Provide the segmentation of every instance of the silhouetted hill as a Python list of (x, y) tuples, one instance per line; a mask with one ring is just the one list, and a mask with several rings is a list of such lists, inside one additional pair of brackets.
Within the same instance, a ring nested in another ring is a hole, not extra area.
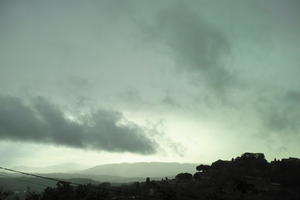
[(167, 177), (173, 176), (173, 177), (177, 174), (181, 172), (185, 172), (194, 173), (196, 168), (197, 164), (185, 163), (184, 164), (172, 162), (142, 162), (138, 163), (129, 163), (111, 164), (101, 165), (79, 172), (83, 174), (106, 175), (111, 175), (123, 177), (164, 177), (169, 176)]

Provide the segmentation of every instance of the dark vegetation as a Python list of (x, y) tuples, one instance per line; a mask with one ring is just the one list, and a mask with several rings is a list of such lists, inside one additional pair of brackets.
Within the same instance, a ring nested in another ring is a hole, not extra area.
[[(198, 199), (209, 200), (234, 199), (238, 200), (243, 199), (273, 200), (286, 199), (300, 199), (300, 159), (294, 158), (275, 160), (269, 163), (261, 153), (245, 153), (240, 157), (227, 161), (219, 160), (209, 165), (198, 165), (196, 174), (184, 173), (180, 173), (173, 179), (165, 178), (159, 181), (153, 181), (148, 178), (143, 182), (137, 182), (130, 184), (115, 186), (109, 183), (78, 185), (67, 182), (58, 182), (55, 187), (49, 187), (39, 194), (29, 190), (23, 198), (27, 200), (121, 200), (134, 199), (141, 200), (146, 199), (169, 200), (181, 200)], [(6, 192), (0, 191), (0, 200), (6, 199), (11, 195)]]

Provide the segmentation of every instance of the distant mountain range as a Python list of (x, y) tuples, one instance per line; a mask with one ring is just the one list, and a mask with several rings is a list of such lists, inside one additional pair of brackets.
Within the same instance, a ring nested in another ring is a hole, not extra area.
[(128, 163), (112, 164), (108, 164), (96, 166), (82, 171), (79, 173), (83, 174), (106, 175), (110, 175), (122, 177), (159, 177), (174, 176), (179, 173), (184, 172), (192, 173), (196, 172), (196, 168), (197, 164), (193, 163), (185, 163), (165, 162), (141, 162), (137, 163)]
[(119, 177), (129, 178), (148, 177), (159, 177), (174, 176), (181, 172), (187, 172), (192, 173), (196, 172), (196, 168), (197, 164), (193, 163), (187, 163), (165, 162), (139, 162), (135, 163), (125, 163), (109, 164), (99, 165), (89, 168), (85, 166), (79, 164), (71, 163), (67, 163), (45, 167), (37, 167), (19, 166), (13, 167), (13, 169), (26, 172), (43, 174), (47, 173), (47, 174), (51, 173), (52, 174), (56, 173), (65, 174), (72, 174), (72, 176), (75, 174), (86, 177), (88, 175), (95, 175)]

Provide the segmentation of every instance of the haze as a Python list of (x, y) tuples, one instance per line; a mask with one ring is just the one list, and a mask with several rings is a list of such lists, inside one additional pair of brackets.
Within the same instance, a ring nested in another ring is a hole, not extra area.
[(109, 163), (166, 161), (171, 162), (209, 163), (218, 159), (230, 159), (246, 152), (264, 152), (268, 159), (293, 156), (299, 158), (300, 124), (300, 66), (300, 3), (296, 0), (250, 0), (152, 1), (138, 0), (67, 1), (63, 0), (43, 1), (21, 1), (0, 0), (0, 164), (7, 166), (17, 166), (21, 165), (40, 167), (68, 163), (76, 163), (87, 166)]

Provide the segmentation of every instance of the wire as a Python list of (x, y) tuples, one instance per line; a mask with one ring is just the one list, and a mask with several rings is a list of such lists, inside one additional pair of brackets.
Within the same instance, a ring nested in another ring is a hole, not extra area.
[[(42, 183), (37, 183), (26, 180), (18, 179), (20, 178), (16, 178), (12, 180), (23, 182), (28, 183), (29, 183), (33, 185), (37, 185), (43, 188), (46, 187), (51, 187), (48, 185), (46, 185)], [(0, 176), (7, 177), (8, 178), (12, 178), (10, 176), (6, 175), (0, 173)]]
[(31, 176), (39, 178), (53, 181), (58, 182), (67, 183), (75, 185), (79, 185), (81, 184), (75, 183), (74, 183), (67, 181), (55, 178), (54, 178), (43, 176), (38, 175), (24, 172), (20, 171), (7, 168), (3, 167), (0, 166), (0, 170), (1, 169), (12, 172), (19, 173), (24, 175)]
[[(73, 182), (69, 181), (66, 181), (61, 179), (48, 177), (25, 172), (11, 169), (3, 167), (0, 166), (0, 169), (21, 174), (28, 176), (36, 177), (42, 179), (53, 181), (61, 183), (65, 183), (76, 186), (83, 186), (83, 184)], [(149, 199), (157, 199), (157, 197), (138, 193), (125, 191), (112, 188), (108, 188), (99, 186), (91, 185), (94, 189), (100, 190), (107, 190), (109, 191), (121, 193), (129, 195), (134, 195)]]

